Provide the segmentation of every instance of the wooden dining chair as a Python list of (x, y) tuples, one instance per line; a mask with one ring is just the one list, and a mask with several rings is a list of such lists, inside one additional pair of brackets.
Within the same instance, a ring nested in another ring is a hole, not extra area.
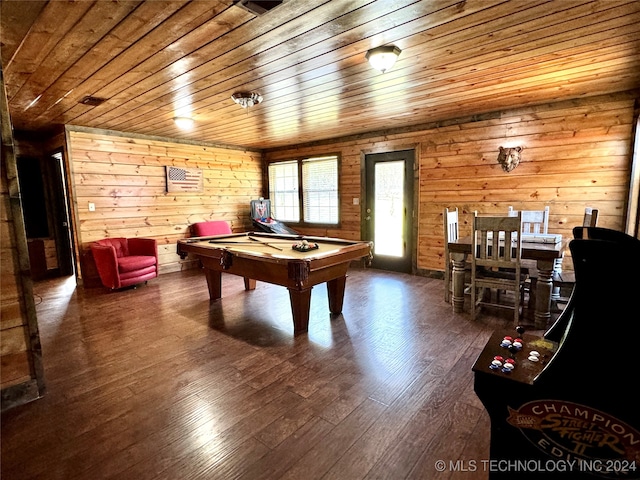
[(582, 227), (596, 227), (598, 218), (598, 209), (594, 209), (590, 207), (585, 208)]
[(448, 243), (457, 241), (459, 237), (458, 208), (451, 210), (445, 208), (443, 213), (444, 223), (444, 257), (445, 267), (444, 271), (445, 301), (450, 303), (452, 284), (452, 260), (451, 258)]
[[(575, 273), (571, 270), (567, 271), (563, 271), (561, 267), (554, 272), (553, 281), (553, 287), (557, 292), (555, 299), (555, 305), (557, 310), (561, 310), (560, 305), (568, 306), (571, 294), (575, 285)], [(582, 228), (589, 227), (597, 227), (598, 213), (598, 209), (587, 207), (586, 206), (583, 219)], [(580, 227), (575, 227), (573, 231), (581, 231)]]
[[(480, 307), (487, 305), (514, 310), (514, 323), (518, 324), (524, 282), (527, 276), (522, 273), (521, 262), (521, 240), (522, 218), (518, 212), (515, 216), (502, 216), (480, 217), (476, 215), (473, 219), (473, 241), (471, 283), (471, 312), (474, 320)], [(492, 301), (487, 293), (486, 289), (493, 289), (497, 291), (513, 291), (513, 303), (508, 303), (500, 300), (500, 295), (494, 295), (497, 301)]]
[[(548, 234), (549, 212), (549, 206), (545, 206), (544, 210), (522, 210), (520, 211), (522, 218), (522, 234)], [(531, 274), (535, 277), (537, 267), (535, 261), (526, 260), (521, 263), (525, 273)], [(512, 206), (508, 206), (508, 216), (516, 216), (519, 212), (518, 210), (514, 210)], [(534, 301), (534, 297), (531, 295), (529, 300)]]
[[(548, 234), (549, 212), (549, 206), (547, 206), (542, 210), (521, 210), (522, 216), (522, 232), (525, 234)], [(508, 216), (516, 216), (519, 211), (514, 210), (512, 206), (508, 206)]]

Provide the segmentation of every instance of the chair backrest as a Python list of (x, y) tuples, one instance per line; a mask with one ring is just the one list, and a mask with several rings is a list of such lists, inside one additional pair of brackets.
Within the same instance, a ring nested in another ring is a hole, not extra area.
[(520, 269), (521, 257), (521, 239), (522, 217), (518, 212), (515, 216), (498, 217), (494, 216), (480, 217), (476, 215), (473, 219), (473, 253), (472, 258), (473, 268), (480, 266), (492, 268), (513, 268)]
[(117, 238), (108, 238), (96, 241), (94, 243), (101, 246), (110, 246), (115, 249), (116, 257), (119, 258), (129, 256), (128, 242), (127, 238), (115, 237)]
[[(549, 210), (549, 206), (545, 206), (544, 210), (521, 210), (522, 218), (522, 232), (526, 234), (548, 234)], [(508, 216), (515, 216), (519, 213), (510, 205), (508, 211)]]
[(457, 241), (459, 237), (458, 208), (450, 210), (446, 207), (443, 214), (444, 222), (444, 269), (445, 291), (445, 301), (450, 302), (451, 266), (451, 257), (449, 249), (449, 242), (453, 242)]
[(443, 215), (444, 219), (445, 249), (449, 242), (454, 242), (458, 240), (459, 236), (459, 227), (458, 212), (458, 208), (450, 210), (445, 207)]
[(226, 234), (231, 234), (232, 230), (226, 221), (218, 220), (220, 221), (214, 221), (198, 222), (191, 225), (192, 235), (196, 237), (207, 236), (219, 235)]
[(598, 209), (594, 209), (590, 207), (586, 207), (585, 210), (582, 227), (596, 227), (597, 225), (598, 213)]

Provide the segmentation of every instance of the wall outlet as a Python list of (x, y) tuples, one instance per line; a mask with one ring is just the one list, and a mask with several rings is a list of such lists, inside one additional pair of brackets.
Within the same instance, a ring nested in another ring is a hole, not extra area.
[(90, 212), (94, 212), (96, 210), (95, 205), (95, 203), (89, 202), (88, 205), (88, 209)]

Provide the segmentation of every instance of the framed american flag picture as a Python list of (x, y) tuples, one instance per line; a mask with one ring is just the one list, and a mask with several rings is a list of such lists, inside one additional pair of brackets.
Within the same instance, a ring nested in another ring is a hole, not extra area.
[(172, 166), (166, 166), (167, 193), (188, 192), (203, 192), (204, 188), (203, 181), (203, 173), (202, 169), (176, 167)]

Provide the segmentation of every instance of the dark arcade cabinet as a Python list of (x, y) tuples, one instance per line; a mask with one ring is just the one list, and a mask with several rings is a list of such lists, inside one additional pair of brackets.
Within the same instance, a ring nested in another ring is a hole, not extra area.
[(269, 199), (261, 198), (257, 200), (253, 200), (250, 202), (251, 214), (253, 225), (262, 231), (270, 233), (289, 234), (298, 235), (299, 233), (281, 222), (276, 220), (271, 217), (271, 208)]
[(640, 479), (640, 356), (637, 344), (640, 337), (640, 241), (623, 233), (607, 229), (576, 227), (570, 246), (576, 277), (576, 285), (568, 305), (556, 322), (542, 337), (528, 334), (520, 328), (495, 332), (474, 365), (476, 393), (488, 412), (491, 422), (490, 458), (482, 463), (490, 479)]

